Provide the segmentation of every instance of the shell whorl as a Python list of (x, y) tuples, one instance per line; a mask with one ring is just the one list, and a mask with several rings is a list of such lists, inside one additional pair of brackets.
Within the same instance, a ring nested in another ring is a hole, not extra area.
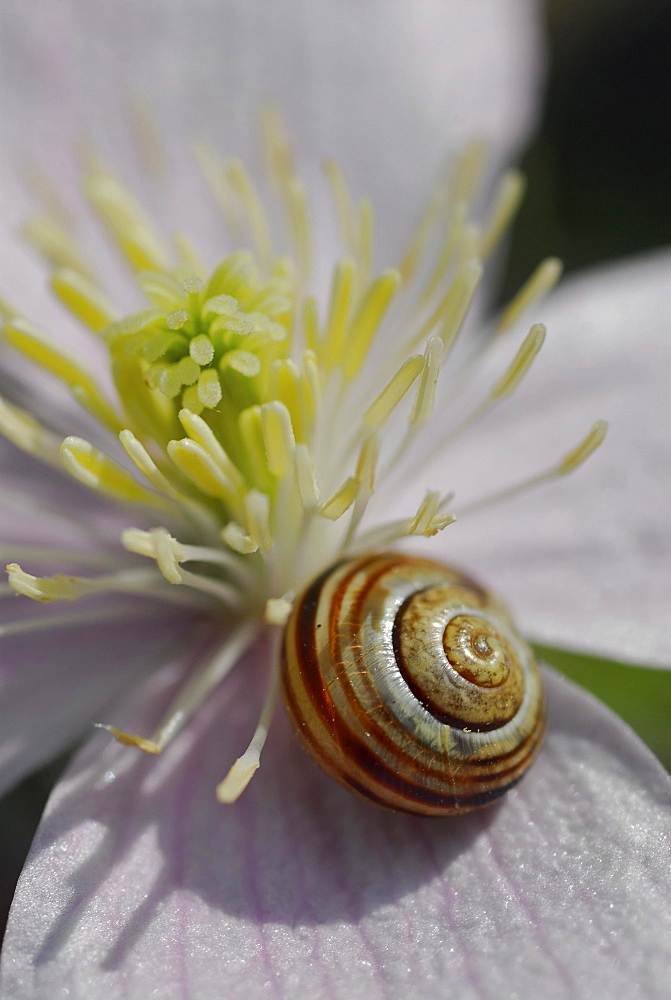
[(367, 555), (341, 562), (317, 578), (297, 599), (284, 632), (282, 686), (288, 712), (303, 743), (326, 771), (349, 788), (388, 808), (427, 815), (441, 815), (471, 810), (495, 800), (522, 777), (539, 747), (544, 728), (544, 705), (540, 673), (531, 649), (518, 635), (504, 606), (466, 576), (446, 566), (428, 560), (392, 553)]

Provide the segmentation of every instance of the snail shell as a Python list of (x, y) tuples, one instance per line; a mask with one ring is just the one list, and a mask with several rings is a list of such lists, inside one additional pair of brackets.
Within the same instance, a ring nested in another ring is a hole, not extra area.
[(539, 747), (544, 729), (544, 702), (539, 668), (530, 647), (519, 637), (504, 606), (469, 578), (443, 564), (395, 553), (366, 555), (341, 562), (322, 574), (297, 598), (285, 630), (282, 653), (282, 689), (287, 709), (302, 742), (323, 768), (344, 785), (387, 808), (426, 815), (446, 815), (470, 810), (493, 802), (522, 777)]

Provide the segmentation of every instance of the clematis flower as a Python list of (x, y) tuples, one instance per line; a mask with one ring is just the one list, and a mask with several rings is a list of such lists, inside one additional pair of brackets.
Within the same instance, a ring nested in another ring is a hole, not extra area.
[[(252, 252), (234, 246), (208, 267), (184, 236), (172, 248), (106, 163), (89, 154), (84, 187), (100, 219), (128, 260), (149, 303), (118, 313), (98, 285), (116, 274), (105, 250), (82, 253), (53, 218), (32, 221), (28, 236), (56, 266), (51, 284), (63, 304), (99, 337), (85, 339), (59, 317), (57, 341), (48, 341), (22, 313), (21, 289), (7, 288), (5, 435), (2, 493), (10, 588), (23, 596), (3, 599), (4, 771), (7, 783), (47, 758), (93, 720), (110, 720), (120, 741), (162, 753), (148, 757), (97, 732), (54, 791), (17, 894), (4, 960), (5, 991), (11, 997), (103, 995), (341, 997), (518, 995), (542, 985), (544, 996), (661, 996), (668, 959), (668, 780), (652, 757), (618, 720), (591, 698), (549, 672), (548, 742), (532, 772), (498, 809), (456, 819), (432, 821), (384, 813), (335, 786), (299, 753), (282, 716), (275, 718), (257, 775), (232, 806), (216, 801), (236, 798), (256, 769), (272, 706), (273, 639), (298, 589), (342, 551), (426, 535), (426, 553), (466, 566), (511, 600), (527, 633), (543, 641), (666, 666), (668, 586), (658, 511), (645, 502), (662, 469), (646, 466), (647, 444), (659, 428), (638, 409), (644, 397), (657, 415), (667, 406), (661, 371), (668, 356), (655, 333), (666, 258), (575, 281), (543, 308), (551, 334), (544, 345), (532, 287), (504, 316), (512, 330), (485, 349), (473, 326), (456, 339), (480, 274), (478, 260), (493, 248), (518, 197), (520, 180), (508, 173), (477, 230), (466, 215), (476, 158), (470, 148), (441, 187), (397, 271), (370, 271), (370, 205), (354, 212), (338, 166), (328, 168), (347, 253), (327, 281), (314, 263), (330, 257), (322, 205), (313, 231), (307, 224), (306, 195), (290, 165), (286, 136), (271, 117), (265, 141), (273, 179), (287, 213), (295, 266), (275, 250), (250, 177), (237, 161), (225, 167), (202, 146), (199, 155), (213, 188), (251, 232)], [(463, 7), (425, 5), (415, 17), (385, 3), (377, 41), (368, 28), (382, 6), (361, 5), (368, 69), (412, 70), (407, 31), (422, 39), (423, 67), (438, 25), (471, 34), (491, 59), (491, 98), (511, 66), (526, 65), (499, 31), (529, 27), (530, 8), (500, 3)], [(223, 71), (251, 86), (245, 115), (257, 104), (257, 66), (267, 87), (281, 36), (293, 58), (300, 29), (318, 15), (283, 3), (262, 12), (273, 22), (253, 64), (229, 36)], [(374, 115), (390, 169), (374, 194), (384, 210), (397, 183), (410, 192), (416, 164), (399, 154), (407, 141), (394, 100)], [(206, 4), (178, 23), (206, 104), (213, 100), (205, 55), (213, 13)], [(316, 18), (316, 79), (325, 52), (339, 64), (348, 20), (331, 10), (327, 29)], [(566, 487), (557, 476), (573, 470), (602, 438), (601, 414), (611, 415), (620, 436)], [(60, 66), (46, 23), (35, 28), (11, 12), (6, 23)], [(441, 109), (418, 99), (409, 112), (416, 139), (432, 138)], [(304, 79), (290, 60), (283, 104), (306, 111)], [(297, 112), (299, 148), (311, 150), (324, 118)], [(341, 339), (354, 328), (366, 351), (348, 353), (337, 389), (332, 372), (344, 366)], [(351, 66), (322, 96), (338, 103), (353, 80)], [(252, 4), (229, 28), (243, 42), (257, 11)], [(132, 34), (132, 18), (122, 44), (158, 68)], [(399, 251), (393, 224), (380, 222), (387, 254)], [(439, 410), (453, 364), (454, 409)], [(504, 504), (526, 477), (545, 482)], [(36, 299), (34, 316), (53, 327), (55, 315)], [(310, 267), (321, 299), (305, 295)], [(557, 273), (552, 261), (539, 271), (541, 283)], [(176, 206), (191, 223), (191, 196)], [(158, 5), (155, 12), (179, 19), (176, 7)], [(408, 78), (399, 93), (425, 93)], [(37, 615), (27, 596), (49, 604)], [(291, 355), (293, 336), (305, 347)]]

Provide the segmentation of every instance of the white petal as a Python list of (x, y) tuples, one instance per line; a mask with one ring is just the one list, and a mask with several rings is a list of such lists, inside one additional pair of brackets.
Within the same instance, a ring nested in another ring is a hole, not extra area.
[[(671, 255), (666, 252), (568, 280), (550, 301), (538, 306), (528, 321), (543, 319), (549, 328), (546, 343), (519, 391), (470, 432), (427, 475), (427, 484), (456, 490), (455, 511), (476, 497), (547, 468), (578, 444), (598, 417), (610, 421), (610, 431), (600, 450), (577, 472), (451, 525), (430, 548), (479, 576), (511, 604), (523, 629), (539, 641), (641, 664), (671, 666), (671, 537), (668, 514), (671, 491), (671, 341), (668, 332), (671, 322)], [(514, 354), (515, 336), (497, 351), (500, 375), (502, 353)]]
[[(554, 675), (549, 676), (551, 719), (547, 744), (527, 778), (497, 808), (461, 819), (425, 820), (386, 813), (342, 790), (310, 763), (279, 719), (258, 776), (236, 806), (223, 807), (214, 800), (214, 785), (248, 737), (254, 709), (239, 699), (260, 700), (258, 669), (248, 660), (158, 761), (94, 738), (54, 793), (17, 892), (6, 942), (4, 990), (16, 1000), (65, 994), (72, 998), (157, 996), (206, 1000), (215, 994), (249, 1000), (270, 994), (284, 999), (443, 1000), (446, 990), (465, 999), (536, 995), (553, 1000), (624, 996), (631, 1000), (662, 1000), (666, 992), (671, 936), (668, 860), (669, 778), (631, 732), (594, 700)], [(146, 725), (160, 710), (169, 678), (155, 678), (146, 696), (160, 702), (135, 718)]]
[(383, 245), (393, 228), (400, 202), (413, 213), (447, 154), (473, 134), (491, 136), (496, 155), (509, 155), (529, 126), (538, 99), (539, 53), (537, 6), (526, 0), (482, 0), (468, 5), (456, 0), (430, 0), (413, 6), (401, 0), (368, 0), (355, 4), (335, 4), (325, 0), (247, 0), (243, 3), (198, 0), (188, 3), (122, 0), (112, 7), (103, 0), (59, 0), (36, 16), (24, 5), (3, 5), (0, 20), (0, 60), (4, 68), (0, 101), (6, 113), (1, 158), (15, 169), (29, 155), (64, 177), (72, 173), (72, 142), (84, 130), (93, 132), (107, 151), (131, 166), (124, 94), (140, 93), (154, 106), (172, 149), (195, 137), (207, 137), (224, 154), (248, 158), (257, 148), (257, 111), (270, 98), (285, 110), (301, 150), (314, 162), (327, 154), (342, 158), (358, 195), (373, 195), (383, 220)]

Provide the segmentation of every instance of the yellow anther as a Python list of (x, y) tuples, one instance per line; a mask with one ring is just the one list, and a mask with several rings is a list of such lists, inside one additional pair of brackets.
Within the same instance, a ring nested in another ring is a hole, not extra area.
[(429, 537), (434, 535), (456, 520), (455, 515), (440, 512), (441, 498), (440, 493), (433, 491), (429, 491), (420, 505), (414, 518), (409, 521), (406, 527), (406, 534), (411, 535), (421, 535)]
[(243, 489), (244, 482), (243, 477), (222, 446), (215, 434), (205, 420), (187, 409), (182, 409), (179, 414), (180, 422), (191, 439), (199, 444), (221, 470), (236, 492)]
[(91, 329), (97, 332), (103, 329), (116, 318), (115, 310), (102, 293), (98, 290), (94, 284), (79, 272), (71, 269), (61, 269), (52, 275), (51, 286), (55, 293), (69, 310)]
[(308, 445), (303, 443), (296, 445), (295, 458), (295, 472), (296, 484), (303, 507), (308, 510), (314, 509), (319, 501), (319, 488), (316, 480), (314, 464)]
[(380, 439), (378, 434), (372, 433), (364, 442), (360, 451), (357, 463), (355, 477), (358, 482), (360, 487), (360, 491), (369, 495), (373, 494), (376, 468), (380, 449)]
[(288, 409), (295, 435), (298, 440), (305, 441), (308, 435), (309, 425), (306, 401), (306, 386), (305, 381), (296, 363), (291, 359), (279, 359), (272, 364), (270, 381), (268, 393), (271, 397), (283, 403)]
[(359, 487), (359, 481), (354, 477), (349, 477), (343, 484), (319, 509), (319, 513), (324, 517), (331, 520), (337, 520), (349, 509), (356, 499)]
[(184, 581), (178, 565), (184, 560), (184, 548), (165, 528), (159, 527), (146, 532), (138, 529), (127, 529), (122, 534), (122, 544), (129, 551), (156, 560), (159, 569), (166, 580), (170, 583), (176, 585), (180, 584)]
[(547, 330), (543, 324), (535, 324), (530, 330), (517, 352), (513, 361), (502, 377), (494, 385), (490, 393), (489, 399), (498, 401), (511, 395), (525, 376), (543, 344)]
[(478, 188), (488, 150), (487, 143), (481, 139), (475, 139), (468, 144), (460, 154), (455, 164), (450, 181), (450, 197), (453, 202), (472, 200)]
[(400, 274), (393, 269), (385, 272), (372, 282), (363, 296), (352, 321), (347, 336), (347, 349), (344, 362), (344, 371), (346, 378), (352, 378), (358, 373), (368, 353), (370, 346), (391, 303), (400, 283)]
[(602, 443), (606, 435), (608, 428), (608, 423), (604, 420), (597, 420), (586, 437), (578, 446), (564, 456), (557, 469), (557, 474), (562, 475), (566, 474), (574, 470), (586, 460)]
[(267, 495), (254, 488), (245, 495), (243, 503), (246, 519), (246, 524), (249, 537), (257, 547), (264, 551), (268, 551), (274, 545), (270, 528), (270, 501)]
[(89, 277), (89, 272), (73, 237), (62, 224), (47, 216), (37, 215), (32, 218), (23, 226), (22, 233), (25, 239), (42, 254), (51, 265), (57, 268), (64, 268), (75, 271), (83, 277)]
[(286, 624), (292, 608), (292, 599), (283, 596), (279, 598), (271, 598), (267, 600), (265, 607), (264, 618), (267, 624), (282, 627)]
[(124, 731), (110, 725), (100, 724), (96, 724), (96, 728), (103, 729), (109, 733), (122, 745), (131, 746), (151, 754), (156, 755), (161, 752), (161, 748), (155, 741), (133, 734)]
[(48, 603), (59, 600), (74, 601), (78, 599), (86, 593), (86, 588), (79, 577), (67, 577), (61, 574), (50, 577), (41, 578), (25, 572), (18, 563), (11, 563), (6, 566), (9, 585), (15, 593), (43, 603)]
[(94, 162), (85, 181), (86, 194), (99, 217), (133, 268), (139, 270), (166, 271), (169, 264), (169, 257), (165, 247), (142, 208), (121, 181), (105, 166), (98, 162)]
[(563, 268), (562, 262), (557, 257), (550, 257), (542, 262), (504, 310), (497, 328), (502, 332), (510, 328), (517, 320), (532, 304), (552, 290), (558, 282), (561, 276)]
[(290, 415), (286, 406), (280, 402), (272, 402), (261, 406), (263, 434), (268, 469), (274, 476), (283, 477), (291, 475), (293, 468), (293, 456), (295, 448), (295, 439)]
[(351, 303), (355, 270), (354, 260), (347, 258), (340, 261), (336, 267), (333, 276), (328, 316), (323, 343), (323, 361), (328, 371), (336, 364), (342, 361), (344, 354), (344, 347)]
[(235, 522), (230, 522), (221, 530), (221, 539), (234, 551), (243, 555), (249, 555), (254, 553), (258, 550), (258, 546), (244, 530)]
[(319, 324), (318, 305), (314, 296), (306, 296), (303, 301), (302, 308), (305, 347), (316, 354), (318, 354), (320, 349)]
[(171, 275), (161, 272), (149, 271), (137, 273), (136, 278), (137, 283), (149, 300), (158, 307), (171, 313), (181, 308), (184, 302), (184, 295), (183, 290), (179, 283)]
[(25, 411), (0, 397), (0, 431), (5, 437), (22, 450), (51, 465), (62, 468), (60, 457), (60, 448), (61, 440), (54, 434), (42, 427), (34, 417)]
[(16, 319), (6, 325), (4, 331), (5, 338), (25, 356), (49, 372), (69, 386), (71, 390), (79, 389), (78, 400), (109, 428), (116, 434), (121, 428), (120, 420), (107, 402), (92, 376), (81, 367), (76, 359), (62, 351), (51, 341), (43, 336), (40, 331), (24, 320)]
[(238, 421), (242, 452), (244, 456), (244, 464), (245, 478), (249, 481), (255, 483), (263, 488), (269, 485), (270, 479), (266, 455), (263, 426), (260, 406), (253, 406), (241, 411)]
[(238, 481), (232, 481), (201, 445), (191, 439), (171, 440), (167, 446), (168, 455), (180, 471), (199, 489), (207, 495), (221, 498), (230, 503), (235, 502), (238, 491)]
[(362, 283), (367, 281), (372, 269), (374, 254), (374, 212), (373, 205), (370, 199), (366, 198), (360, 202), (359, 211), (358, 239), (356, 249), (359, 268), (359, 278)]
[(428, 421), (432, 417), (436, 389), (444, 353), (444, 346), (440, 337), (435, 336), (429, 339), (425, 352), (425, 360), (420, 379), (415, 403), (409, 419), (409, 425), (414, 426), (420, 426)]
[(503, 176), (495, 194), (493, 207), (481, 239), (480, 253), (483, 258), (488, 256), (497, 245), (516, 214), (524, 197), (526, 186), (525, 176), (516, 170), (511, 170)]
[(261, 200), (249, 175), (241, 162), (235, 159), (228, 162), (225, 166), (226, 176), (231, 188), (237, 195), (243, 208), (250, 231), (261, 259), (266, 261), (270, 257), (272, 250), (269, 224)]
[(116, 500), (165, 507), (165, 501), (142, 487), (122, 468), (101, 451), (85, 440), (71, 435), (62, 442), (60, 452), (63, 465), (72, 476), (85, 485)]
[(363, 416), (363, 425), (370, 429), (382, 427), (389, 417), (391, 413), (407, 392), (424, 367), (424, 358), (416, 354), (405, 361), (368, 409)]
[(327, 159), (324, 164), (325, 171), (331, 190), (344, 248), (348, 251), (354, 251), (356, 246), (356, 230), (352, 202), (347, 183), (339, 165), (335, 160)]

